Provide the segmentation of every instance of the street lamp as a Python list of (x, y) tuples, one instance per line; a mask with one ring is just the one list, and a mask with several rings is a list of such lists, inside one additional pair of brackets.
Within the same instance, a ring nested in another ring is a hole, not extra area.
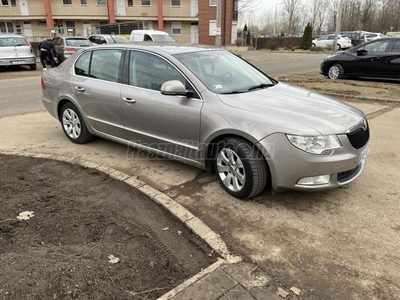
[(275, 7), (274, 18), (273, 34), (275, 37), (276, 32), (276, 28), (277, 16), (277, 9), (278, 5), (284, 4), (282, 3), (277, 3)]

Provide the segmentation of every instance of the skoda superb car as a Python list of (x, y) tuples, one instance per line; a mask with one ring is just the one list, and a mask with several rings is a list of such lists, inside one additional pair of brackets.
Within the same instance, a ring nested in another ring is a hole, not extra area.
[(203, 169), (215, 171), (223, 188), (233, 196), (244, 199), (257, 195), (268, 185), (275, 190), (285, 189), (300, 190), (322, 190), (342, 186), (355, 180), (363, 171), (369, 143), (369, 127), (365, 115), (357, 109), (341, 102), (313, 92), (278, 82), (240, 58), (224, 50), (187, 46), (133, 45), (115, 44), (91, 47), (74, 54), (60, 66), (43, 73), (41, 82), (44, 106), (61, 124), (66, 137), (74, 143), (82, 144), (91, 141), (96, 136), (143, 149), (184, 162)]

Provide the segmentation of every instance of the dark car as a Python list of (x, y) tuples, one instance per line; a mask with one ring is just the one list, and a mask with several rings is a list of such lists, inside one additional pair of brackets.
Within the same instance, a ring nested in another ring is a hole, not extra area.
[(339, 79), (345, 77), (373, 77), (396, 78), (400, 78), (400, 38), (381, 38), (383, 39), (374, 40), (345, 51), (338, 52), (325, 58), (321, 65), (320, 73), (332, 79)]
[(55, 47), (54, 54), (55, 59), (58, 64), (62, 63), (65, 60), (74, 53), (78, 50), (82, 48), (92, 46), (92, 44), (87, 38), (83, 37), (77, 37), (70, 36), (66, 37), (58, 37), (54, 38), (53, 42)]

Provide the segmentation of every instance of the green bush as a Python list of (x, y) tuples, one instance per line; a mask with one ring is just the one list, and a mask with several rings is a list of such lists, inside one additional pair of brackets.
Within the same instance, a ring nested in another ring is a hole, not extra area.
[(320, 47), (311, 47), (310, 50), (313, 51), (324, 51), (324, 48)]
[[(257, 38), (257, 50), (266, 49), (276, 50), (279, 48), (283, 48), (290, 49), (297, 48), (300, 44), (301, 38), (295, 37), (290, 37), (286, 38), (282, 37), (277, 37), (275, 38)], [(253, 43), (251, 44), (255, 45), (256, 44), (254, 38), (253, 39)]]
[(311, 48), (312, 44), (312, 27), (310, 23), (307, 23), (307, 25), (305, 28), (303, 36), (301, 41), (300, 48), (304, 50), (307, 50)]

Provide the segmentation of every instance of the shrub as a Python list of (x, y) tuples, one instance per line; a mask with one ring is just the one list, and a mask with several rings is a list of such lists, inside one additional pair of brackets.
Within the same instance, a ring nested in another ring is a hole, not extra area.
[(311, 49), (309, 50), (314, 51), (324, 51), (324, 48), (320, 47), (311, 47)]
[(238, 37), (235, 41), (236, 46), (238, 47), (243, 46), (243, 38)]
[(311, 48), (312, 44), (312, 27), (310, 23), (307, 23), (307, 25), (305, 28), (303, 36), (301, 41), (300, 48), (304, 50), (307, 50)]

